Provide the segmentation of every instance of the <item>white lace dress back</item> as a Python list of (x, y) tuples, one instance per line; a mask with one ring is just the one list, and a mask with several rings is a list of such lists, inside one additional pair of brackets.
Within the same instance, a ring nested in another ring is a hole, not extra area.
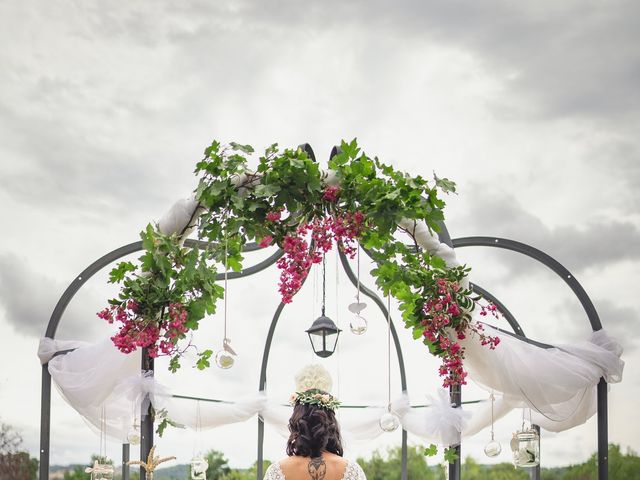
[[(345, 472), (341, 480), (367, 480), (364, 472), (358, 463), (347, 460)], [(283, 473), (279, 461), (271, 464), (265, 473), (264, 480), (287, 480)]]

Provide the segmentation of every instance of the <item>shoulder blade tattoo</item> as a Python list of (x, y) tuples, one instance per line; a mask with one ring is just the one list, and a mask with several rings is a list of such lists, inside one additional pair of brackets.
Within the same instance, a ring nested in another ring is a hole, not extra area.
[(326, 465), (322, 457), (319, 457), (310, 459), (308, 466), (308, 470), (311, 480), (324, 480), (326, 475)]

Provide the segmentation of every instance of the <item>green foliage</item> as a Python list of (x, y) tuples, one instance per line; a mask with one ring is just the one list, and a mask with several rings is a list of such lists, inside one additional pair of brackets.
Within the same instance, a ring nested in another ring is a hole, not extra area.
[(529, 480), (529, 474), (527, 470), (515, 468), (512, 463), (501, 463), (493, 465), (484, 465), (478, 464), (472, 457), (467, 457), (462, 466), (461, 473), (461, 477), (467, 480)]
[(86, 480), (89, 476), (85, 471), (86, 466), (75, 466), (73, 469), (64, 473), (63, 480)]
[[(121, 262), (111, 272), (109, 280), (122, 285), (118, 298), (110, 300), (111, 305), (124, 308), (131, 299), (137, 303), (136, 323), (161, 326), (167, 318), (170, 303), (181, 303), (188, 312), (187, 329), (196, 330), (203, 317), (216, 313), (216, 303), (224, 294), (215, 280), (219, 269), (242, 270), (242, 250), (245, 243), (271, 237), (281, 247), (284, 237), (294, 233), (300, 225), (327, 215), (359, 212), (365, 216), (365, 227), (358, 241), (369, 250), (377, 265), (372, 272), (380, 289), (398, 299), (405, 324), (417, 339), (422, 338), (421, 311), (425, 301), (435, 294), (435, 279), (440, 278), (460, 282), (470, 271), (465, 267), (448, 268), (442, 259), (421, 250), (407, 247), (397, 236), (399, 222), (404, 219), (425, 223), (431, 231), (438, 231), (445, 205), (438, 192), (455, 192), (455, 184), (448, 179), (436, 177), (431, 181), (399, 171), (362, 152), (355, 139), (350, 142), (342, 141), (339, 153), (328, 163), (340, 185), (338, 199), (330, 200), (324, 197), (326, 174), (301, 148), (280, 150), (276, 143), (271, 145), (258, 160), (258, 167), (254, 172), (249, 170), (247, 156), (255, 152), (251, 146), (232, 142), (226, 147), (216, 140), (205, 149), (203, 159), (196, 163), (195, 173), (199, 178), (196, 194), (200, 208), (196, 221), (199, 238), (210, 245), (206, 249), (186, 248), (182, 245), (182, 232), (172, 235), (161, 234), (157, 226), (150, 225), (140, 234), (145, 251), (139, 259), (139, 269), (129, 262)], [(168, 369), (178, 371), (183, 350), (177, 346), (187, 335), (183, 333), (170, 340), (176, 347)], [(468, 313), (475, 306), (470, 291), (461, 289), (456, 300)], [(197, 368), (202, 370), (210, 366), (211, 349), (198, 352)], [(266, 217), (272, 212), (282, 212), (283, 220), (275, 222)], [(401, 229), (416, 246), (416, 240), (411, 229)], [(442, 354), (438, 346), (425, 342), (433, 354)], [(468, 321), (470, 317), (467, 313), (462, 321)]]
[[(379, 451), (375, 451), (369, 459), (358, 458), (357, 461), (363, 469), (366, 475), (368, 480), (395, 480), (399, 478), (399, 473), (401, 470), (401, 448), (397, 447), (388, 450), (384, 456)], [(408, 478), (412, 479), (431, 480), (439, 480), (444, 478), (443, 473), (440, 467), (433, 468), (428, 466), (421, 447), (413, 446), (415, 447), (408, 447), (407, 456), (407, 468)]]
[(209, 465), (207, 471), (206, 476), (207, 480), (219, 480), (224, 479), (225, 475), (229, 474), (231, 470), (228, 464), (228, 461), (222, 452), (215, 450), (210, 450), (205, 457)]

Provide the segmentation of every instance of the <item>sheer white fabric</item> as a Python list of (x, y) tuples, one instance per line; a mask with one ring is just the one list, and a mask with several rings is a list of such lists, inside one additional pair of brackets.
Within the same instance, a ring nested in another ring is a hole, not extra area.
[[(624, 363), (620, 358), (622, 347), (603, 330), (592, 333), (589, 340), (572, 345), (560, 345), (547, 349), (529, 344), (486, 325), (485, 330), (488, 335), (497, 335), (502, 339), (495, 351), (484, 347), (471, 335), (461, 342), (465, 346), (466, 367), (472, 379), (487, 389), (492, 389), (500, 395), (495, 406), (495, 417), (499, 418), (513, 408), (525, 407), (532, 409), (532, 420), (546, 430), (562, 431), (583, 423), (596, 412), (596, 387), (601, 377), (612, 383), (621, 381)], [(477, 413), (465, 431), (465, 435), (470, 435), (490, 424), (490, 404)]]
[[(88, 423), (95, 430), (99, 430), (104, 419), (106, 426), (106, 433), (111, 437), (120, 441), (125, 439), (132, 422), (133, 410), (129, 398), (133, 393), (122, 386), (123, 379), (140, 376), (140, 353), (125, 355), (116, 349), (109, 338), (96, 344), (83, 344), (70, 353), (50, 358), (48, 368), (54, 383), (63, 397)], [(43, 339), (41, 351), (45, 351), (51, 348), (51, 339)], [(64, 348), (70, 344), (62, 344)], [(52, 357), (48, 355), (42, 358)]]
[[(347, 465), (342, 480), (366, 480), (366, 475), (358, 463), (347, 460)], [(286, 479), (283, 473), (279, 462), (275, 462), (270, 465), (264, 475), (264, 480), (286, 480)]]

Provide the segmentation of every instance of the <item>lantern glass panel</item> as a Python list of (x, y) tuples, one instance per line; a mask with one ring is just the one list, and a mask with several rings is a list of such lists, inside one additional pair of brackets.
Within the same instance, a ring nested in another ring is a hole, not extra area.
[(317, 331), (315, 332), (309, 332), (309, 337), (311, 341), (314, 352), (318, 353), (319, 352), (323, 351), (324, 347), (323, 342), (324, 344), (323, 331)]

